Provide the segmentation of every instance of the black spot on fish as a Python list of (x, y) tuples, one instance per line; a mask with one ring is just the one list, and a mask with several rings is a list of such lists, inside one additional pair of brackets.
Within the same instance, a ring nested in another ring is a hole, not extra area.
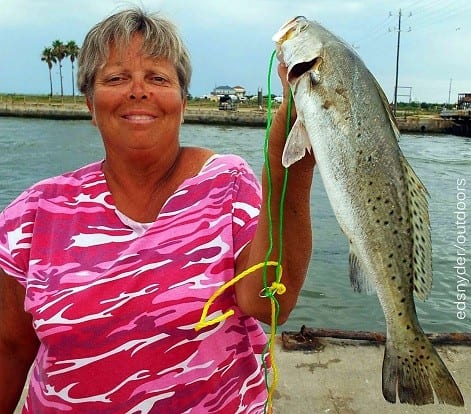
[(370, 162), (372, 161), (372, 156), (371, 155), (367, 157), (369, 158), (367, 159), (369, 163)]
[(403, 299), (402, 297), (400, 302), (403, 303), (404, 303), (406, 299), (405, 298), (404, 296)]
[[(412, 329), (411, 328), (410, 325), (407, 325), (406, 328), (408, 330)], [(412, 352), (413, 352), (413, 351), (412, 350)]]
[(388, 225), (389, 223), (389, 221), (384, 221), (384, 225)]

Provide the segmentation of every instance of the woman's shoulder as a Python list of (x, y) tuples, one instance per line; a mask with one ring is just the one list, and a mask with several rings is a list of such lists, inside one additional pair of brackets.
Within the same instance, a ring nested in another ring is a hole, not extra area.
[(236, 169), (250, 169), (249, 165), (245, 159), (238, 155), (229, 153), (223, 154), (215, 153), (208, 158), (204, 166), (218, 166), (223, 168)]
[(65, 172), (61, 174), (40, 181), (33, 186), (40, 186), (48, 184), (54, 184), (69, 183), (78, 182), (89, 179), (92, 177), (103, 177), (102, 169), (102, 165), (103, 161), (96, 161), (78, 168), (74, 170)]
[(30, 205), (36, 203), (41, 199), (49, 199), (59, 196), (63, 198), (75, 195), (82, 190), (86, 185), (90, 186), (103, 180), (104, 178), (101, 168), (102, 161), (97, 161), (81, 167), (75, 170), (41, 180), (24, 190), (16, 199), (12, 201), (8, 207), (20, 206), (26, 203)]

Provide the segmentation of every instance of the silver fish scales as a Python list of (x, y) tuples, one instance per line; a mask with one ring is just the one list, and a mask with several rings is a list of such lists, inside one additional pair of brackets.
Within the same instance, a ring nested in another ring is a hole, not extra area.
[(338, 222), (350, 245), (350, 280), (355, 291), (377, 292), (385, 317), (387, 333), (382, 373), (383, 397), (390, 402), (400, 402), (418, 405), (434, 403), (434, 392), (438, 402), (459, 406), (465, 405), (458, 387), (445, 365), (421, 328), (415, 310), (414, 295), (425, 301), (432, 287), (432, 254), (427, 191), (403, 155), (398, 144), (399, 132), (383, 91), (357, 54), (350, 46), (316, 22), (299, 16), (284, 24), (272, 39), (276, 42), (278, 59), (288, 67), (287, 74), (297, 111), (297, 119), (287, 139), (282, 161), (286, 167), (305, 156), (306, 151), (313, 151), (330, 202)]

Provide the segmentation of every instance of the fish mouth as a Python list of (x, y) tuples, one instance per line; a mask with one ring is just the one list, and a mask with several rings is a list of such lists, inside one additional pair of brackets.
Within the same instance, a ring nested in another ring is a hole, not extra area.
[(279, 30), (271, 37), (273, 41), (280, 45), (285, 41), (292, 37), (292, 36), (296, 30), (300, 23), (307, 23), (306, 17), (302, 16), (296, 16), (281, 26)]
[[(320, 70), (323, 60), (321, 56), (313, 56), (313, 58), (309, 60), (305, 60), (298, 62), (285, 62), (288, 66), (288, 70), (287, 79), (290, 84), (294, 83), (305, 74), (308, 72), (310, 73), (311, 83), (316, 84), (320, 82)], [(278, 60), (283, 61), (282, 47), (283, 43), (293, 38), (308, 25), (308, 20), (303, 16), (296, 16), (281, 26), (277, 33), (271, 38), (276, 44)]]
[(314, 84), (318, 84), (320, 81), (320, 67), (323, 61), (322, 57), (318, 56), (309, 61), (303, 61), (295, 64), (288, 68), (288, 82), (293, 83), (298, 79), (304, 75), (305, 73), (310, 72), (311, 82)]

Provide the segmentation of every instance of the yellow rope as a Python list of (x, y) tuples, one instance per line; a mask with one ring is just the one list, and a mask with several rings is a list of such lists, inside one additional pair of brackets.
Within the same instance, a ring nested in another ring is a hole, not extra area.
[[(232, 286), (243, 278), (261, 268), (268, 266), (275, 266), (280, 268), (279, 279), (281, 281), (282, 267), (278, 262), (272, 261), (268, 261), (252, 266), (229, 281), (216, 290), (204, 305), (200, 321), (196, 324), (194, 329), (198, 331), (204, 328), (218, 323), (228, 318), (234, 314), (234, 310), (230, 309), (219, 316), (209, 320), (206, 320), (210, 307), (219, 296), (227, 289)], [(269, 344), (269, 353), (270, 363), (273, 373), (273, 380), (268, 390), (267, 403), (268, 414), (272, 412), (272, 402), (274, 392), (278, 383), (278, 371), (274, 355), (274, 348), (276, 335), (277, 317), (275, 294), (283, 295), (286, 291), (286, 286), (280, 282), (275, 281), (267, 289), (265, 296), (270, 298), (271, 304), (271, 324)]]
[[(272, 261), (257, 264), (244, 271), (217, 289), (204, 305), (200, 320), (195, 327), (196, 332), (205, 327), (216, 324), (226, 319), (234, 314), (234, 310), (230, 309), (221, 315), (210, 320), (206, 320), (210, 307), (219, 296), (227, 289), (249, 274), (257, 270), (266, 266), (279, 266), (278, 262)], [(271, 294), (276, 293), (282, 294), (286, 291), (286, 287), (283, 284), (274, 282), (269, 289)]]

